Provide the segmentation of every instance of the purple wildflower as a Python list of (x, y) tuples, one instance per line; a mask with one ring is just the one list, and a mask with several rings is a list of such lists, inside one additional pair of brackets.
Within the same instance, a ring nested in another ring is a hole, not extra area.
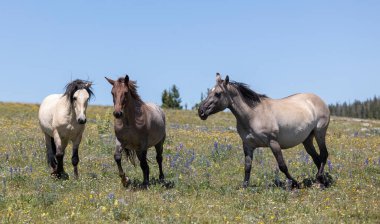
[(108, 195), (108, 199), (113, 200), (115, 197), (114, 193), (109, 193)]
[(368, 166), (369, 162), (369, 161), (368, 157), (365, 161), (365, 166)]
[(329, 172), (332, 172), (333, 166), (330, 160), (329, 159), (327, 163), (328, 163)]

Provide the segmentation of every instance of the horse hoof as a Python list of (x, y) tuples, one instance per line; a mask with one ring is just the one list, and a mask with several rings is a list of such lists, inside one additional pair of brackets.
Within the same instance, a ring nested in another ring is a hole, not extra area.
[(243, 189), (247, 189), (248, 185), (249, 185), (248, 182), (243, 182), (242, 187)]
[(122, 178), (121, 176), (121, 181), (123, 186), (127, 188), (131, 183), (131, 181), (128, 177), (124, 176)]
[(148, 190), (149, 188), (149, 184), (145, 183), (143, 183), (139, 185), (139, 188), (144, 190)]
[(296, 183), (297, 184), (293, 184), (292, 188), (293, 186), (293, 189), (300, 189), (301, 188), (300, 184)]
[(55, 171), (51, 173), (51, 176), (57, 179), (67, 180), (69, 179), (69, 175), (65, 172), (59, 172)]

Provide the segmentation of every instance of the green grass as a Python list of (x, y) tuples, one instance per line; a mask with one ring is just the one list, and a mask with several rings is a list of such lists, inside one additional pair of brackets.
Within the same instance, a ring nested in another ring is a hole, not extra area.
[[(250, 187), (245, 190), (241, 188), (244, 170), (241, 141), (235, 130), (235, 120), (231, 113), (220, 113), (211, 117), (205, 122), (201, 121), (194, 111), (178, 111), (166, 110), (168, 136), (164, 148), (164, 170), (167, 180), (175, 184), (173, 188), (163, 187), (159, 184), (153, 185), (147, 190), (141, 190), (122, 187), (113, 158), (114, 144), (112, 108), (106, 107), (90, 107), (88, 111), (88, 123), (79, 151), (79, 180), (74, 180), (71, 162), (71, 145), (66, 149), (65, 168), (71, 178), (66, 181), (52, 179), (46, 160), (43, 135), (39, 128), (37, 116), (38, 105), (31, 105), (0, 103), (0, 223), (57, 223), (82, 222), (109, 223), (117, 221), (127, 221), (133, 223), (304, 223), (379, 223), (380, 216), (380, 122), (337, 118), (332, 119), (327, 140), (330, 164), (326, 169), (334, 180), (333, 185), (325, 190), (315, 186), (292, 191), (287, 189), (273, 186), (275, 178), (285, 182), (284, 174), (278, 173), (276, 161), (269, 149), (255, 150)], [(301, 146), (283, 151), (291, 174), (300, 181), (315, 177), (316, 168)], [(133, 180), (142, 181), (142, 174), (140, 169), (123, 160), (123, 166), (126, 172)], [(158, 178), (158, 168), (156, 163), (154, 150), (150, 150), (148, 154), (150, 161), (151, 178)]]

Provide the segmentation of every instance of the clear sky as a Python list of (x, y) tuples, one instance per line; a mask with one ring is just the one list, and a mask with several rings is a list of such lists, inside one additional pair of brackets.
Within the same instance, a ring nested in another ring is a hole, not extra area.
[(117, 78), (127, 73), (132, 80), (137, 80), (140, 94), (144, 100), (161, 104), (161, 92), (174, 84), (178, 85), (183, 102), (188, 104), (189, 108), (199, 101), (200, 93), (215, 84), (215, 73), (228, 74), (232, 80), (248, 83), (254, 90), (274, 98), (279, 98), (298, 92), (313, 92), (319, 95), (328, 103), (367, 99), (380, 94), (380, 1), (339, 0), (313, 1), (296, 0), (282, 1), (227, 1), (219, 0), (165, 1), (161, 0), (107, 1), (0, 1), (0, 101), (40, 103), (47, 94), (62, 92), (66, 83), (77, 78), (93, 80), (96, 98), (91, 104), (111, 105), (112, 101), (109, 84), (103, 77)]

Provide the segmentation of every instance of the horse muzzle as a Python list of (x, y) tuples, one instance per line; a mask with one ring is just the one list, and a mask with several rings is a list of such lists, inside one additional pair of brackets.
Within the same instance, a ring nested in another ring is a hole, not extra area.
[(83, 125), (84, 124), (85, 124), (87, 120), (85, 119), (87, 118), (79, 118), (78, 121), (78, 123)]
[(120, 118), (122, 117), (123, 113), (122, 111), (114, 111), (113, 113), (114, 117), (119, 119)]
[(208, 115), (207, 115), (205, 110), (200, 108), (199, 107), (198, 113), (199, 117), (203, 120), (206, 120), (208, 117)]

